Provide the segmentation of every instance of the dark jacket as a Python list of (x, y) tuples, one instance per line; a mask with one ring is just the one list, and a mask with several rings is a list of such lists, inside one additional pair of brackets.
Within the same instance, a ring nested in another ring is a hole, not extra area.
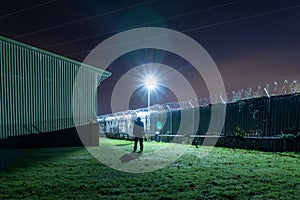
[(144, 132), (144, 126), (143, 122), (139, 121), (135, 121), (137, 122), (134, 122), (133, 133), (134, 137), (142, 138), (143, 137), (145, 133)]

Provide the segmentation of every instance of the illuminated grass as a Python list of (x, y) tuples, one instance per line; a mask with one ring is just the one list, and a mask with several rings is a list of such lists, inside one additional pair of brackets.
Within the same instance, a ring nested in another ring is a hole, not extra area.
[[(300, 195), (300, 155), (295, 153), (270, 153), (255, 151), (220, 148), (214, 148), (208, 156), (202, 159), (198, 158), (199, 150), (191, 145), (183, 156), (164, 169), (144, 174), (132, 174), (114, 170), (100, 163), (88, 153), (85, 148), (54, 148), (19, 150), (0, 150), (2, 170), (0, 172), (0, 199), (129, 199), (297, 199)], [(127, 151), (132, 151), (132, 141), (115, 140), (112, 142)], [(145, 153), (168, 144), (148, 142), (145, 146)]]

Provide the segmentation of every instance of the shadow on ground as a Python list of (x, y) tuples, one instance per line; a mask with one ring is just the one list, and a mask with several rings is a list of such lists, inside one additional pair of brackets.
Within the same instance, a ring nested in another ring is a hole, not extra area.
[(0, 149), (0, 170), (2, 170), (21, 167), (34, 165), (37, 162), (50, 160), (57, 157), (63, 157), (68, 154), (71, 154), (75, 152), (84, 150), (84, 147), (56, 147), (54, 148), (43, 148), (21, 149)]
[(121, 162), (123, 163), (127, 163), (131, 161), (132, 160), (134, 160), (138, 158), (143, 154), (141, 153), (131, 153), (127, 154), (124, 154), (120, 159)]

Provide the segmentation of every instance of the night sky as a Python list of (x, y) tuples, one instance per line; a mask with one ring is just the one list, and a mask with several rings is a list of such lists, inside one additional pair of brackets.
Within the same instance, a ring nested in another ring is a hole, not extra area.
[[(0, 35), (23, 42), (54, 53), (71, 58), (78, 61), (83, 61), (90, 51), (103, 41), (113, 35), (129, 29), (148, 26), (153, 27), (163, 27), (179, 31), (191, 37), (204, 47), (216, 64), (222, 76), (227, 92), (250, 87), (255, 88), (259, 85), (271, 84), (275, 81), (279, 82), (296, 80), (300, 81), (300, 0), (246, 0), (242, 1), (208, 0), (190, 0), (178, 1), (174, 0), (140, 1), (131, 0), (127, 1), (71, 0), (58, 0), (48, 1), (44, 0), (30, 1), (11, 0), (2, 2), (0, 12)], [(188, 79), (196, 92), (198, 97), (202, 98), (208, 95), (206, 86), (200, 75), (197, 75), (190, 64), (182, 58), (169, 52), (152, 49), (144, 49), (128, 53), (118, 58), (109, 66), (102, 67), (114, 74), (102, 83), (98, 89), (99, 93), (99, 103), (98, 114), (110, 113), (110, 98), (114, 86), (123, 74), (142, 62), (158, 62), (174, 68)], [(175, 95), (167, 88), (162, 87), (150, 100), (154, 104), (176, 101)], [(130, 109), (146, 107), (145, 89), (140, 88), (132, 96), (130, 100)]]

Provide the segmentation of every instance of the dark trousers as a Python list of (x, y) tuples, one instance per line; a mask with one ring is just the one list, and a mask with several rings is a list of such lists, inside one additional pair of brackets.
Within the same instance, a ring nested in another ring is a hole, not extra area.
[(143, 151), (143, 138), (138, 137), (134, 137), (134, 151), (138, 150), (137, 149), (137, 145), (139, 141), (140, 144), (140, 151)]

